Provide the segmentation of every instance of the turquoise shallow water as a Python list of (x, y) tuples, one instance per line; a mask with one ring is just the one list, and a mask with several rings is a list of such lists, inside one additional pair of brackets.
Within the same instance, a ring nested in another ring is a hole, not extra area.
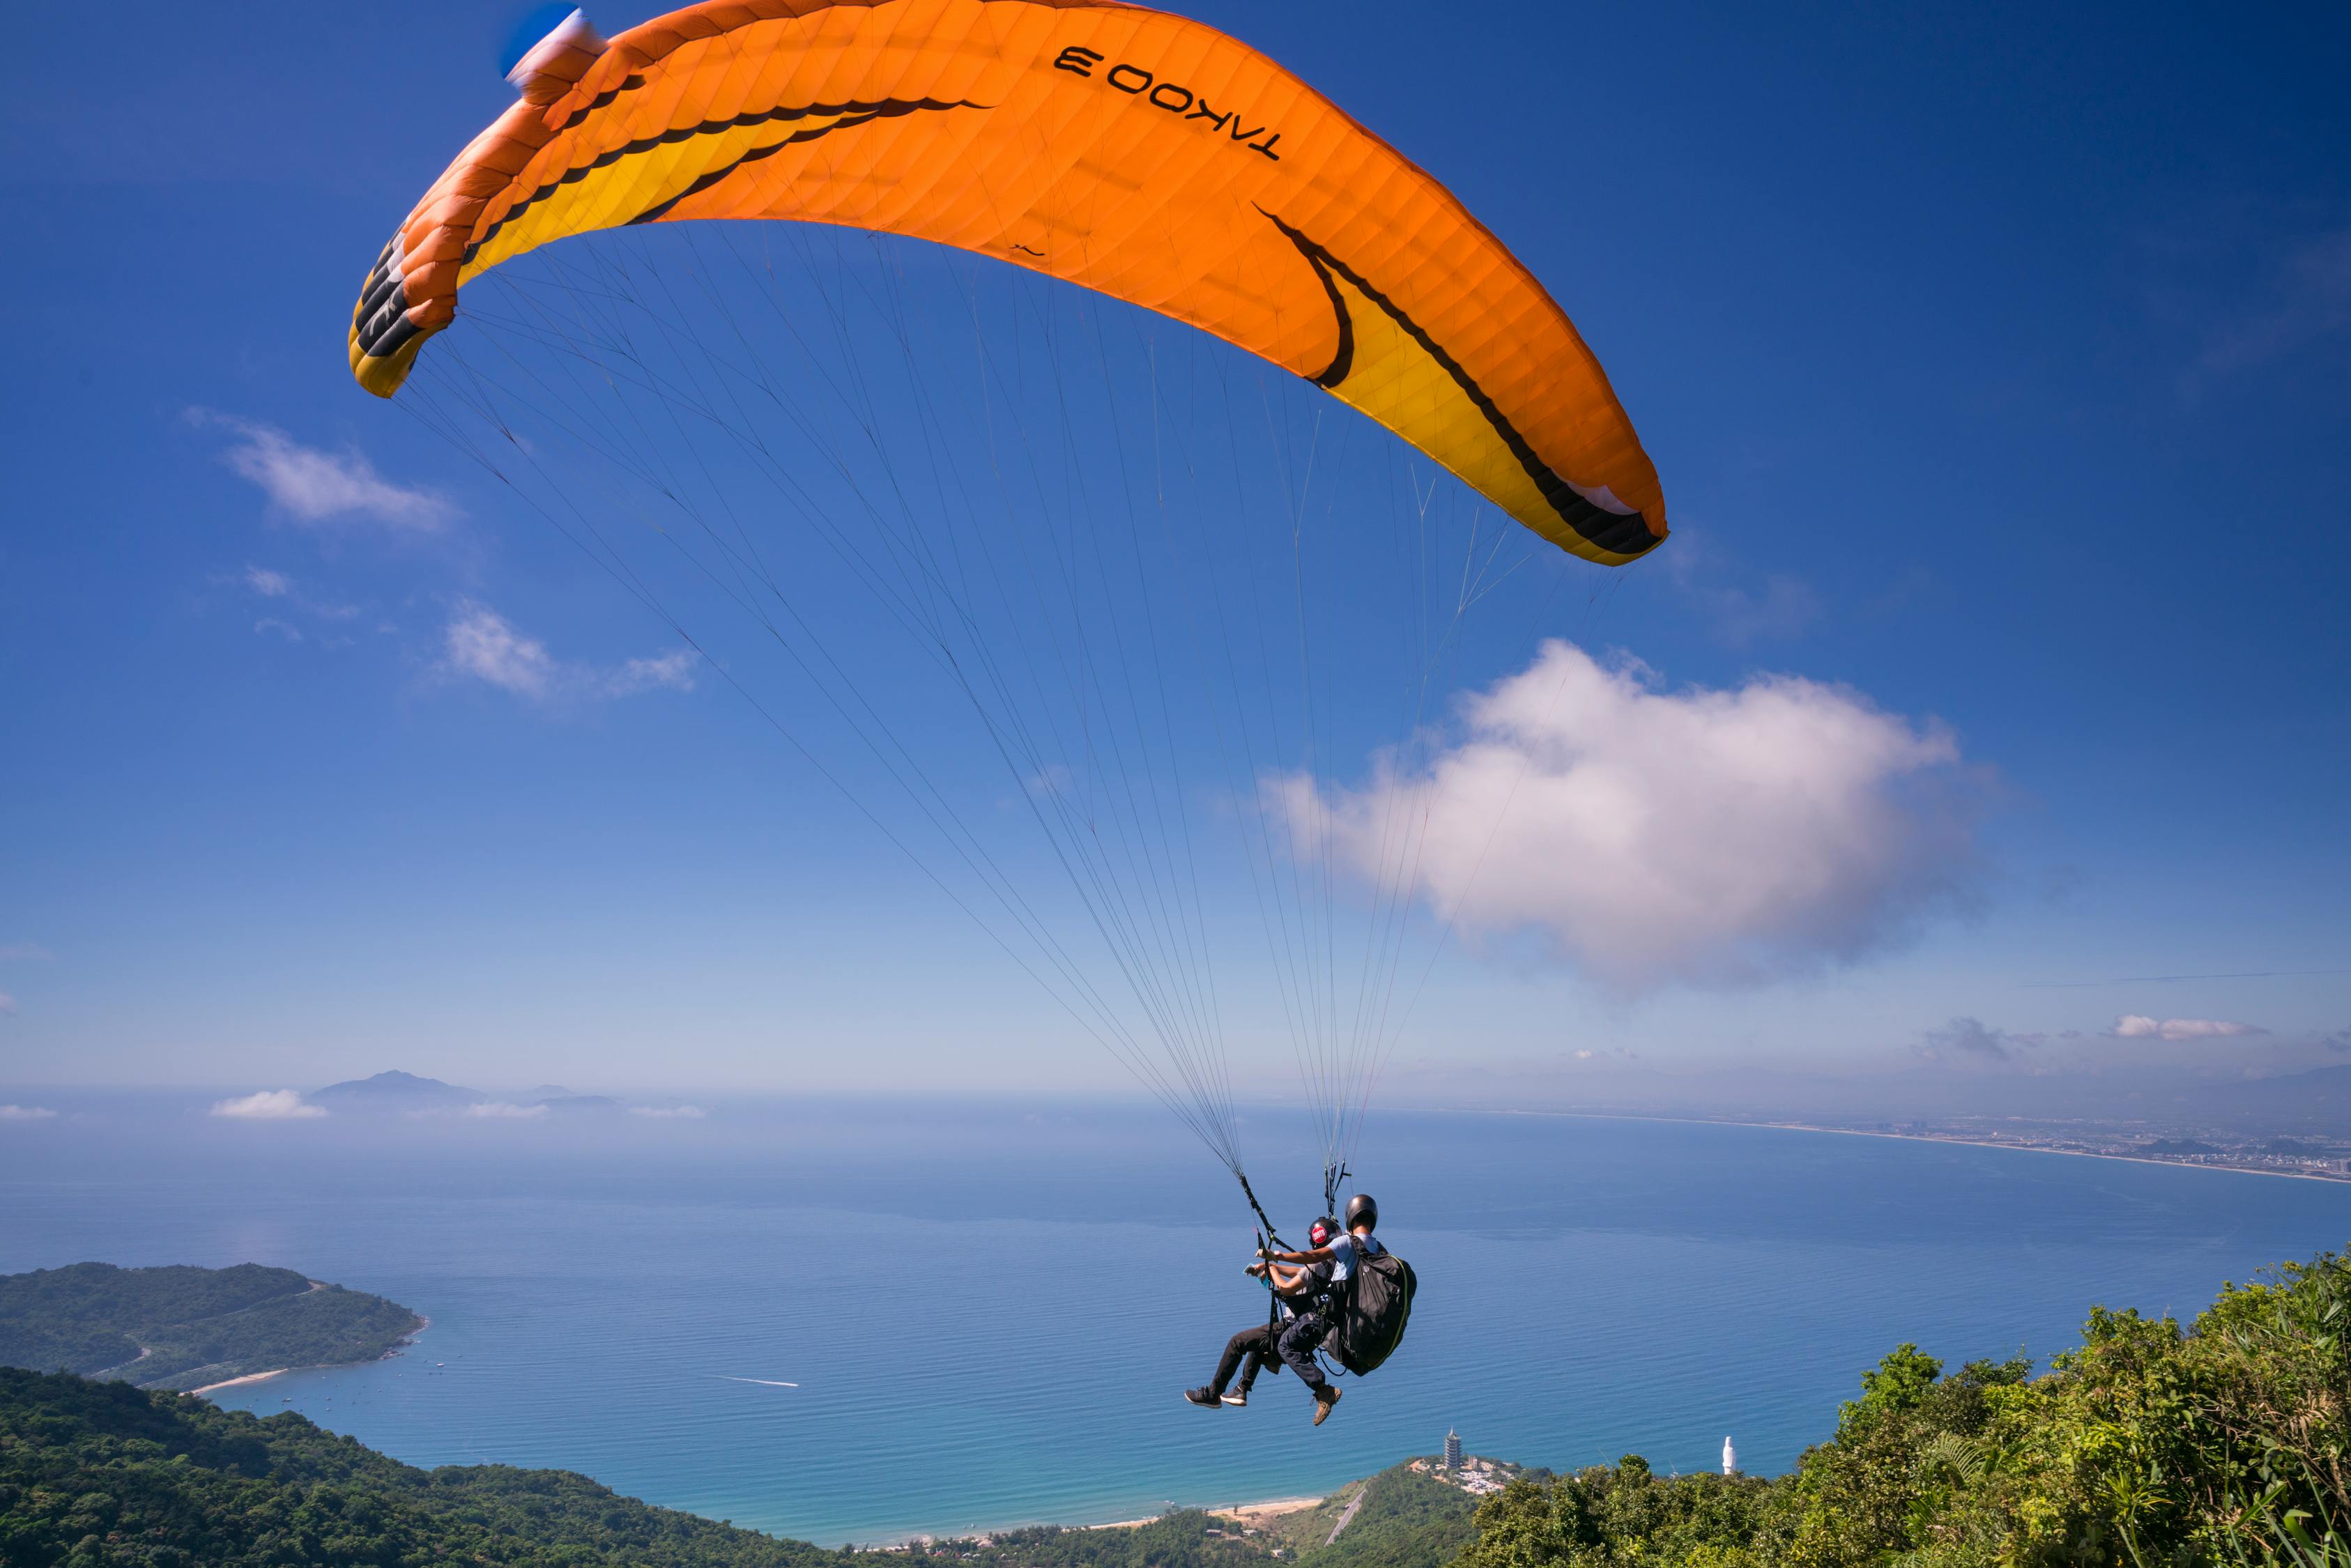
[[(74, 1114), (0, 1135), (0, 1272), (80, 1260), (281, 1264), (396, 1298), (434, 1320), (409, 1354), (368, 1367), (295, 1374), (217, 1396), (262, 1414), (290, 1407), (414, 1464), (484, 1461), (572, 1468), (646, 1500), (818, 1542), (873, 1542), (1036, 1520), (1104, 1521), (1161, 1506), (1317, 1492), (1460, 1432), (1472, 1450), (1559, 1468), (1642, 1451), (1662, 1469), (1708, 1467), (1729, 1433), (1750, 1469), (1780, 1470), (1828, 1429), (1862, 1369), (1903, 1339), (1949, 1359), (2064, 1349), (2090, 1302), (2193, 1312), (2223, 1280), (2351, 1238), (2351, 1187), (2023, 1153), (1742, 1127), (1525, 1116), (1395, 1115), (1378, 1122), (1359, 1162), (1424, 1285), (1405, 1353), (1316, 1430), (1294, 1379), (1269, 1379), (1247, 1412), (1195, 1412), (1176, 1398), (1263, 1301), (1239, 1272), (1249, 1239), (1223, 1173), (1152, 1113), (1118, 1106), (717, 1107), (705, 1123), (229, 1124), (152, 1097), (77, 1103)], [(1264, 1189), (1309, 1168), (1280, 1117), (1249, 1128)]]

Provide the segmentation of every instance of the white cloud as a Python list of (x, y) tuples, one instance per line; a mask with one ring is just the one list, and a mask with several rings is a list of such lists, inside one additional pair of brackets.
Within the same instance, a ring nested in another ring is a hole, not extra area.
[(24, 1106), (12, 1103), (0, 1104), (0, 1122), (30, 1121), (51, 1119), (57, 1115), (57, 1112), (49, 1108), (36, 1106)]
[(1673, 980), (1743, 981), (1857, 956), (1902, 934), (1924, 911), (1963, 886), (1972, 860), (1973, 803), (1960, 784), (1959, 747), (1946, 730), (1884, 713), (1852, 690), (1790, 676), (1757, 676), (1738, 689), (1668, 691), (1637, 661), (1607, 668), (1574, 645), (1552, 641), (1528, 670), (1466, 700), (1467, 737), (1424, 767), (1404, 771), (1384, 760), (1369, 787), (1327, 792), (1307, 777), (1269, 783), (1301, 843), (1326, 832), (1342, 859), (1367, 876), (1407, 883), (1463, 934), (1536, 933), (1564, 961), (1621, 990)]
[(217, 1117), (265, 1120), (310, 1119), (323, 1117), (329, 1113), (324, 1108), (308, 1103), (298, 1090), (265, 1091), (216, 1103), (210, 1108), (210, 1114)]
[(609, 669), (557, 659), (542, 642), (523, 632), (496, 611), (475, 601), (460, 601), (444, 632), (443, 673), (455, 677), (475, 679), (535, 702), (623, 697), (655, 689), (693, 690), (693, 669), (699, 657), (689, 650), (631, 660)]
[(2170, 1019), (2159, 1020), (2145, 1015), (2122, 1015), (2108, 1032), (2115, 1039), (2158, 1039), (2171, 1042), (2220, 1038), (2234, 1038), (2267, 1034), (2267, 1030), (2254, 1025), (2233, 1021), (2195, 1019)]
[(18, 1011), (18, 1003), (13, 996), (5, 992), (0, 992), (0, 1016), (15, 1016)]
[(549, 1107), (544, 1104), (521, 1105), (504, 1102), (480, 1102), (464, 1107), (460, 1114), (467, 1118), (506, 1120), (523, 1120), (541, 1118), (549, 1114)]
[(35, 943), (0, 945), (0, 962), (47, 961), (54, 957), (54, 954), (45, 946)]
[(301, 591), (295, 579), (284, 572), (247, 563), (240, 573), (215, 578), (215, 581), (242, 586), (261, 598), (276, 601), (319, 619), (330, 621), (349, 621), (361, 613), (358, 605), (317, 600)]
[(1974, 1017), (1953, 1017), (1943, 1029), (1925, 1031), (1915, 1054), (1929, 1061), (1977, 1060), (2005, 1062), (2015, 1059), (2020, 1051), (2042, 1046), (2048, 1037), (2040, 1033), (2017, 1033), (1986, 1024)]
[(698, 656), (687, 649), (656, 656), (633, 658), (605, 676), (601, 685), (604, 695), (625, 696), (653, 689), (693, 690), (693, 671)]
[(274, 632), (283, 636), (288, 643), (298, 643), (303, 641), (303, 634), (298, 628), (277, 617), (265, 617), (255, 622), (254, 631), (256, 634)]
[(493, 609), (466, 600), (444, 631), (444, 668), (451, 673), (478, 679), (513, 694), (542, 700), (552, 695), (561, 671), (542, 643), (520, 633)]
[(204, 410), (191, 410), (191, 422), (230, 431), (238, 438), (223, 455), (229, 466), (261, 488), (277, 510), (305, 525), (326, 525), (350, 520), (370, 521), (401, 533), (429, 533), (442, 530), (455, 510), (444, 497), (424, 488), (403, 486), (382, 476), (365, 455), (355, 449), (339, 453), (302, 445), (277, 426)]
[(703, 1119), (706, 1113), (700, 1108), (689, 1105), (667, 1107), (646, 1106), (639, 1105), (627, 1108), (632, 1114), (658, 1119)]

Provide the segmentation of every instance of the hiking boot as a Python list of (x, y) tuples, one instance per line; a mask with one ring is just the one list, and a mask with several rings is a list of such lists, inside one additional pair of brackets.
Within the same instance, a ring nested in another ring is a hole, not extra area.
[(1222, 1396), (1222, 1404), (1235, 1407), (1245, 1407), (1249, 1399), (1249, 1389), (1245, 1385), (1237, 1388)]
[(1312, 1420), (1313, 1425), (1319, 1427), (1342, 1396), (1340, 1389), (1327, 1386), (1315, 1391), (1316, 1406)]
[(1185, 1391), (1184, 1399), (1196, 1406), (1209, 1408), (1218, 1408), (1222, 1402), (1217, 1395), (1206, 1385)]

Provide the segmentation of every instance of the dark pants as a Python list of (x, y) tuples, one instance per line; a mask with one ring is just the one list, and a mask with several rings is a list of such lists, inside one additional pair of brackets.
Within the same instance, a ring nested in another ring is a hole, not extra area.
[(1230, 1382), (1236, 1369), (1243, 1367), (1238, 1388), (1245, 1393), (1249, 1390), (1260, 1370), (1275, 1358), (1275, 1331), (1268, 1324), (1260, 1323), (1232, 1335), (1222, 1354), (1215, 1377), (1209, 1386), (1211, 1393), (1221, 1396)]
[(1293, 1370), (1308, 1387), (1319, 1395), (1329, 1384), (1313, 1354), (1331, 1330), (1331, 1324), (1321, 1312), (1310, 1312), (1291, 1320), (1280, 1333), (1276, 1348), (1280, 1361)]

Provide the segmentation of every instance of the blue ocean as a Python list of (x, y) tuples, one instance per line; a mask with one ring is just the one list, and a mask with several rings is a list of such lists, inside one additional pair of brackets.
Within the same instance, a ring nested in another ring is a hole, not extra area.
[[(1470, 1451), (1559, 1469), (1642, 1452), (1659, 1469), (1711, 1468), (1729, 1435), (1750, 1469), (1778, 1472), (1828, 1431), (1862, 1371), (1905, 1340), (1947, 1360), (2062, 1352), (2091, 1303), (2191, 1313), (2228, 1280), (2351, 1238), (2351, 1186), (1907, 1141), (1726, 1125), (1540, 1115), (1402, 1113), (1374, 1118), (1355, 1165), (1422, 1285), (1405, 1350), (1317, 1428), (1294, 1378), (1265, 1378), (1247, 1411), (1191, 1409), (1178, 1392), (1207, 1378), (1225, 1335), (1262, 1315), (1247, 1211), (1225, 1171), (1155, 1109), (1061, 1103), (713, 1104), (703, 1119), (222, 1123), (194, 1095), (79, 1098), (54, 1121), (0, 1128), (0, 1272), (78, 1261), (281, 1264), (412, 1305), (432, 1324), (405, 1355), (361, 1368), (295, 1373), (214, 1396), (260, 1414), (291, 1409), (415, 1465), (487, 1461), (573, 1469), (646, 1500), (818, 1542), (880, 1542), (1029, 1521), (1107, 1522), (1179, 1503), (1215, 1504), (1320, 1492), (1460, 1434)], [(1243, 1129), (1259, 1190), (1301, 1231), (1319, 1203), (1306, 1127), (1268, 1112)]]

